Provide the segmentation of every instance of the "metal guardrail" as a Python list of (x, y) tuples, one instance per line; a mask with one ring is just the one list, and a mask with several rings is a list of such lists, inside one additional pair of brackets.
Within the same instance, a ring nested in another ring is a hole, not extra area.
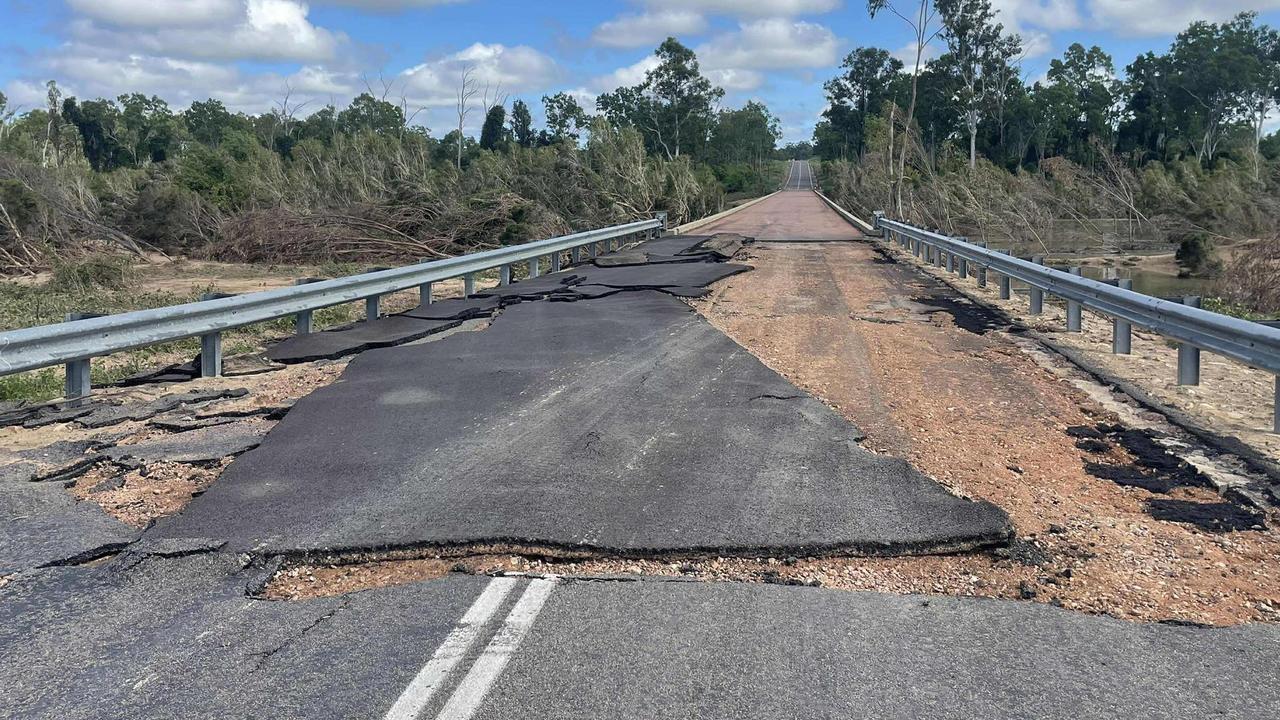
[(1280, 328), (1200, 309), (1198, 297), (1188, 297), (1179, 303), (1131, 291), (1131, 282), (1122, 280), (1115, 285), (1082, 277), (1078, 267), (1066, 272), (1043, 265), (1043, 258), (1022, 259), (958, 237), (951, 237), (886, 218), (877, 212), (874, 225), (888, 239), (927, 262), (967, 278), (972, 264), (980, 286), (986, 286), (988, 270), (999, 274), (1001, 299), (1011, 298), (1011, 280), (1026, 284), (1029, 288), (1031, 314), (1042, 313), (1045, 293), (1067, 300), (1067, 331), (1080, 332), (1084, 307), (1113, 319), (1113, 353), (1129, 354), (1131, 345), (1131, 328), (1134, 324), (1178, 341), (1178, 383), (1198, 386), (1200, 378), (1200, 350), (1207, 350), (1276, 375), (1273, 430), (1280, 433)]
[(432, 283), (463, 276), (466, 295), (474, 292), (476, 273), (499, 267), (501, 285), (511, 282), (511, 265), (527, 261), (530, 277), (538, 277), (543, 258), (548, 258), (551, 272), (560, 271), (563, 253), (570, 252), (572, 262), (581, 262), (584, 246), (590, 256), (617, 246), (624, 237), (660, 235), (665, 223), (665, 212), (656, 218), (461, 256), (334, 279), (300, 282), (296, 286), (227, 297), (221, 296), (181, 305), (80, 319), (70, 318), (64, 323), (0, 332), (0, 375), (66, 364), (66, 399), (85, 398), (90, 392), (89, 359), (125, 350), (197, 336), (202, 338), (201, 375), (208, 377), (222, 374), (221, 332), (228, 330), (292, 315), (300, 334), (310, 333), (312, 311), (362, 299), (366, 305), (366, 319), (379, 317), (379, 299), (382, 295), (418, 287), (423, 305), (431, 302)]

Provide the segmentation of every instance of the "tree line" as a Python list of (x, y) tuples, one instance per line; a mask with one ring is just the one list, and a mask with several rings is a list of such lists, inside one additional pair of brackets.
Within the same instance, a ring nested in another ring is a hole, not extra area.
[[(1280, 155), (1280, 138), (1263, 136), (1264, 127), (1280, 99), (1280, 35), (1247, 11), (1224, 23), (1195, 22), (1177, 36), (1166, 53), (1148, 52), (1134, 59), (1119, 77), (1113, 58), (1100, 47), (1072, 44), (1061, 57), (1051, 61), (1044, 79), (1027, 83), (1021, 66), (1024, 50), (1021, 37), (1006, 32), (989, 0), (922, 0), (920, 12), (902, 14), (921, 39), (921, 53), (932, 36), (943, 51), (938, 58), (908, 70), (884, 48), (858, 47), (843, 60), (840, 73), (825, 84), (829, 106), (814, 133), (815, 153), (826, 159), (859, 159), (866, 153), (868, 137), (888, 125), (897, 127), (897, 161), (936, 162), (945, 151), (959, 149), (973, 168), (979, 156), (1009, 170), (1039, 167), (1046, 158), (1061, 157), (1086, 166), (1097, 165), (1100, 153), (1116, 153), (1132, 167), (1192, 158), (1208, 168), (1221, 159), (1248, 163), (1258, 180), (1264, 161)], [(867, 5), (872, 14), (893, 10), (887, 0), (873, 0)], [(924, 157), (911, 157), (914, 143)]]
[(976, 238), (1045, 244), (1055, 228), (1081, 240), (1110, 247), (1179, 244), (1184, 256), (1207, 259), (1183, 264), (1190, 272), (1212, 272), (1215, 241), (1273, 237), (1280, 208), (1280, 134), (1264, 132), (1280, 101), (1280, 34), (1247, 11), (1221, 23), (1195, 22), (1177, 35), (1165, 52), (1144, 52), (1119, 71), (1113, 57), (1100, 47), (1073, 43), (1037, 80), (1027, 81), (1023, 40), (1002, 26), (990, 0), (901, 0), (903, 7), (886, 0), (868, 0), (868, 12), (898, 17), (918, 41), (907, 64), (882, 47), (857, 47), (824, 86), (828, 105), (806, 150), (823, 159), (822, 184), (836, 199), (867, 214), (875, 210)]
[[(60, 253), (90, 244), (204, 253), (234, 259), (302, 259), (445, 254), (495, 243), (519, 242), (559, 231), (618, 221), (665, 209), (677, 222), (720, 209), (726, 193), (760, 194), (775, 183), (779, 121), (762, 103), (750, 102), (739, 108), (721, 108), (724, 93), (702, 74), (694, 52), (670, 38), (656, 50), (657, 64), (639, 84), (603, 94), (590, 110), (564, 91), (541, 97), (544, 127), (535, 127), (529, 100), (508, 98), (487, 88), (482, 102), (471, 72), (465, 73), (458, 91), (458, 125), (439, 137), (415, 120), (417, 113), (406, 100), (368, 91), (341, 108), (331, 104), (307, 114), (287, 94), (271, 109), (258, 115), (234, 111), (214, 97), (177, 110), (158, 97), (135, 93), (91, 100), (65, 96), (56, 81), (48, 81), (45, 106), (21, 112), (0, 96), (0, 259), (13, 270), (36, 269)], [(467, 116), (478, 109), (483, 115), (478, 137), (465, 134)]]

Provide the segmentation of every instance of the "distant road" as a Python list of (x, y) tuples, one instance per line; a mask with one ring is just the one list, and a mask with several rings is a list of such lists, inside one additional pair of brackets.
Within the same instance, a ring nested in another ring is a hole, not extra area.
[(788, 174), (784, 187), (785, 190), (813, 190), (813, 182), (812, 169), (808, 160), (791, 160), (789, 163)]

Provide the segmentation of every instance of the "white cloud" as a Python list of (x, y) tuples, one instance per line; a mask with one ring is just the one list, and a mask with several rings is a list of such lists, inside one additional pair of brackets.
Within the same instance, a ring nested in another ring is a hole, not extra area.
[(232, 21), (242, 14), (244, 3), (240, 0), (66, 0), (70, 9), (84, 17), (120, 26), (147, 27), (198, 26), (203, 24)]
[[(917, 44), (913, 41), (893, 53), (894, 57), (903, 63), (905, 72), (914, 72), (916, 65), (916, 56)], [(920, 56), (920, 62), (921, 70), (931, 60), (941, 55), (940, 41), (935, 41), (925, 46)]]
[(712, 69), (705, 73), (712, 83), (730, 92), (747, 92), (755, 90), (764, 85), (765, 77), (763, 73), (754, 70), (732, 69)]
[[(349, 40), (345, 34), (319, 27), (309, 22), (307, 5), (296, 0), (244, 0), (237, 13), (221, 23), (213, 22), (191, 25), (140, 27), (141, 18), (133, 18), (134, 27), (125, 28), (121, 25), (130, 18), (124, 15), (107, 23), (100, 22), (92, 15), (74, 18), (68, 25), (72, 44), (114, 50), (127, 54), (143, 54), (179, 58), (207, 60), (270, 60), (311, 62), (332, 60)], [(121, 8), (128, 4), (125, 0), (112, 0)]]
[(404, 93), (412, 103), (432, 107), (447, 106), (456, 102), (456, 93), (466, 71), (472, 69), (472, 76), (482, 90), (487, 85), (495, 94), (500, 86), (503, 93), (517, 94), (545, 89), (560, 77), (560, 69), (553, 59), (537, 50), (526, 46), (507, 47), (501, 44), (476, 43), (459, 52), (406, 69), (400, 75)]
[(696, 52), (706, 68), (716, 70), (825, 68), (834, 66), (838, 61), (838, 42), (831, 30), (819, 24), (774, 18), (743, 23), (738, 31), (722, 35), (697, 48)]
[(703, 32), (708, 24), (701, 14), (685, 10), (660, 10), (662, 11), (624, 15), (601, 24), (592, 34), (592, 40), (597, 44), (612, 47), (642, 47), (660, 42), (669, 36), (697, 34)]
[(1092, 23), (1100, 29), (1105, 29), (1121, 35), (1152, 35), (1179, 33), (1196, 20), (1219, 22), (1228, 19), (1238, 13), (1249, 10), (1262, 11), (1280, 9), (1280, 0), (1086, 0)]
[(631, 87), (643, 82), (647, 73), (658, 66), (659, 62), (656, 56), (649, 55), (634, 64), (620, 68), (607, 75), (596, 77), (588, 85), (603, 92), (610, 92), (620, 87)]
[(840, 0), (645, 0), (645, 4), (654, 9), (679, 9), (687, 11), (738, 16), (789, 17), (795, 15), (825, 13), (838, 8), (841, 4)]
[(992, 5), (997, 12), (997, 19), (1010, 32), (1025, 33), (1029, 27), (1053, 31), (1079, 28), (1083, 23), (1078, 0), (993, 0)]

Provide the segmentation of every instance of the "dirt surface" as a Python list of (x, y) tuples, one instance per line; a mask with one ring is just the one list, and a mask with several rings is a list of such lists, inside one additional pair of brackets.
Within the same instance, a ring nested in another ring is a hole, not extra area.
[(840, 410), (867, 433), (866, 445), (904, 457), (960, 494), (992, 501), (1011, 515), (1020, 538), (1035, 547), (1030, 566), (993, 555), (877, 561), (814, 561), (808, 572), (842, 587), (848, 569), (857, 588), (1022, 597), (1130, 619), (1187, 621), (1220, 624), (1280, 619), (1280, 537), (1271, 529), (1211, 532), (1189, 523), (1156, 519), (1171, 508), (1222, 512), (1220, 496), (1202, 487), (1176, 487), (1163, 494), (1091, 476), (1085, 462), (1125, 468), (1135, 459), (1129, 451), (1105, 439), (1090, 453), (1067, 429), (1116, 419), (1068, 383), (1041, 367), (999, 332), (984, 328), (981, 311), (907, 267), (887, 262), (868, 243), (830, 245), (757, 245), (754, 272), (723, 282), (711, 297), (694, 305), (716, 325), (786, 377)]
[[(964, 293), (1002, 310), (1014, 319), (1044, 335), (1053, 342), (1080, 352), (1090, 365), (1137, 386), (1160, 403), (1185, 413), (1199, 425), (1222, 435), (1236, 437), (1274, 462), (1280, 465), (1280, 434), (1272, 433), (1275, 376), (1208, 352), (1201, 352), (1201, 383), (1195, 386), (1177, 385), (1177, 345), (1159, 335), (1137, 328), (1133, 329), (1131, 355), (1118, 355), (1111, 353), (1112, 325), (1110, 318), (1085, 311), (1081, 333), (1066, 333), (1065, 305), (1046, 296), (1043, 315), (1029, 315), (1027, 293), (1015, 291), (1011, 300), (1000, 300), (994, 276), (987, 288), (979, 288), (972, 279), (963, 281), (936, 268), (924, 268), (925, 272), (937, 277), (945, 277)], [(907, 263), (905, 252), (899, 256)]]

